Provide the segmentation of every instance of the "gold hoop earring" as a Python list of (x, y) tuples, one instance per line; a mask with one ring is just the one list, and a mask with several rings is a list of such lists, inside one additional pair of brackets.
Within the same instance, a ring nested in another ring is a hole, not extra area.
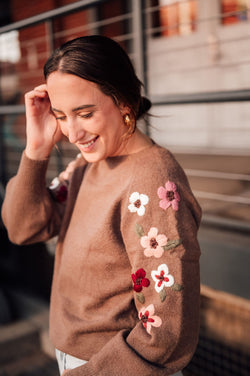
[(127, 127), (129, 128), (131, 125), (131, 120), (129, 114), (125, 114), (123, 117), (124, 123), (126, 126)]
[(123, 120), (125, 125), (128, 129), (127, 133), (126, 133), (129, 138), (135, 131), (135, 120), (132, 118), (131, 118), (129, 114), (125, 114), (123, 117)]

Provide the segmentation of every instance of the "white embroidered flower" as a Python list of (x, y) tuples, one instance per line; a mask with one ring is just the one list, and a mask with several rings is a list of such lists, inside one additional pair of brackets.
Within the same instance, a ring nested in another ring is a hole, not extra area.
[(57, 188), (58, 188), (59, 184), (60, 186), (60, 181), (58, 177), (55, 177), (51, 182), (49, 186), (49, 189), (53, 190)]
[(149, 200), (148, 196), (144, 194), (139, 194), (138, 192), (134, 192), (130, 195), (129, 200), (130, 204), (128, 207), (129, 211), (133, 213), (136, 212), (139, 216), (143, 216), (145, 213), (145, 205), (148, 204)]
[(157, 292), (158, 293), (165, 287), (169, 287), (173, 285), (174, 283), (174, 279), (172, 275), (168, 274), (169, 273), (168, 266), (165, 264), (161, 264), (158, 268), (158, 270), (153, 270), (151, 273), (152, 279), (156, 282), (155, 285), (155, 289)]

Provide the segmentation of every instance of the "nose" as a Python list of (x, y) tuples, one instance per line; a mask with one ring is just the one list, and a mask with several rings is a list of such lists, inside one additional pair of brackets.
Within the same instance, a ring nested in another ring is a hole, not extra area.
[(69, 140), (69, 142), (74, 144), (75, 143), (79, 140), (83, 138), (85, 134), (85, 130), (83, 129), (81, 124), (80, 124), (76, 121), (69, 121), (67, 125), (67, 136)]

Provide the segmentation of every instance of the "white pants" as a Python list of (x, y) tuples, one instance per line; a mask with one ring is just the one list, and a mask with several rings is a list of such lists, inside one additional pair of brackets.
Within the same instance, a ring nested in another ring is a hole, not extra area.
[(78, 367), (86, 363), (87, 363), (87, 361), (77, 358), (56, 349), (56, 356), (59, 368), (60, 375), (62, 375), (63, 371), (67, 369), (73, 369)]
[[(80, 359), (64, 353), (56, 349), (56, 356), (58, 363), (60, 374), (61, 376), (63, 372), (63, 371), (67, 369), (73, 369), (78, 367), (86, 363), (87, 363), (87, 361)], [(182, 372), (180, 371), (171, 376), (183, 376)]]

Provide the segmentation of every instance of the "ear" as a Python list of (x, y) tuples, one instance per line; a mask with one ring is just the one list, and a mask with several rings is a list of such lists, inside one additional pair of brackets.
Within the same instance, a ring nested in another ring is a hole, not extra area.
[(129, 114), (131, 113), (131, 109), (128, 105), (121, 103), (123, 104), (119, 104), (119, 108), (122, 116), (127, 115), (125, 114)]

